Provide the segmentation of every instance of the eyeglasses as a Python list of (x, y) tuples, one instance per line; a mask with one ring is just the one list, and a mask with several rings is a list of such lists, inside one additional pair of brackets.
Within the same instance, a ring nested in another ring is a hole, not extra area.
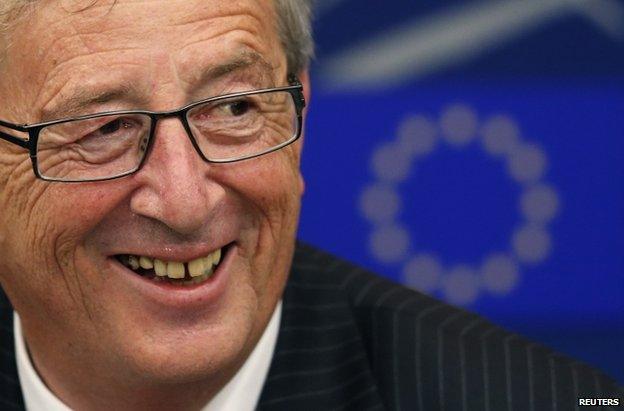
[(204, 161), (211, 163), (228, 163), (257, 157), (280, 149), (296, 141), (301, 136), (302, 122), (302, 113), (305, 103), (301, 84), (295, 76), (289, 76), (289, 86), (241, 92), (214, 97), (195, 102), (173, 111), (157, 112), (138, 110), (106, 112), (27, 125), (18, 125), (0, 120), (0, 126), (16, 131), (28, 133), (28, 140), (0, 131), (0, 138), (29, 150), (34, 172), (37, 177), (47, 181), (66, 182), (87, 182), (109, 180), (129, 175), (139, 170), (144, 163), (153, 141), (157, 122), (163, 118), (176, 117), (180, 119), (193, 145)]

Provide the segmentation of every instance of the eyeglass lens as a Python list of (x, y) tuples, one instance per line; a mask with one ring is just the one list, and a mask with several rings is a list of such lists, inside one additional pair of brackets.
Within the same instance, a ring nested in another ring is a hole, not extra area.
[[(151, 115), (136, 113), (125, 113), (63, 122), (44, 127), (40, 132), (37, 144), (37, 166), (41, 177), (62, 181), (100, 180), (130, 173), (139, 167), (146, 153), (152, 122)], [(192, 107), (185, 115), (193, 137), (203, 156), (209, 161), (226, 162), (258, 155), (289, 143), (296, 138), (298, 131), (297, 113), (292, 95), (287, 91), (269, 91), (217, 99)]]

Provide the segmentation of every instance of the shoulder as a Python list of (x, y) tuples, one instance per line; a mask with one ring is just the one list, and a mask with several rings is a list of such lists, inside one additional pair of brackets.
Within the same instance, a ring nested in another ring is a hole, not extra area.
[[(296, 250), (291, 281), (298, 286), (329, 290), (340, 293), (363, 326), (377, 322), (402, 324), (406, 322), (426, 328), (454, 329), (454, 324), (474, 323), (474, 325), (488, 323), (484, 318), (457, 307), (452, 306), (419, 292), (400, 285), (344, 260), (305, 244), (299, 243)], [(384, 333), (391, 330), (377, 330)]]
[(579, 398), (622, 398), (624, 394), (614, 381), (605, 376), (601, 372), (492, 324), (484, 317), (442, 302), (384, 279), (352, 264), (306, 245), (299, 244), (293, 262), (292, 282), (300, 289), (310, 288), (317, 295), (332, 295), (334, 299), (341, 299), (348, 308), (354, 320), (385, 403), (391, 408), (454, 409), (575, 409)]

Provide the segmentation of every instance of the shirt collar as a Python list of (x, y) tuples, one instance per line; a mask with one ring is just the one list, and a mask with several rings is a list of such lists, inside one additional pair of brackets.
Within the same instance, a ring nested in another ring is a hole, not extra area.
[[(234, 410), (239, 411), (254, 410), (259, 399), (272, 359), (278, 335), (282, 306), (281, 300), (277, 305), (267, 326), (258, 342), (245, 362), (230, 381), (225, 385), (207, 405), (203, 407), (201, 411), (225, 411)], [(60, 399), (53, 394), (43, 382), (35, 370), (27, 351), (23, 336), (19, 315), (14, 311), (14, 330), (15, 352), (18, 375), (27, 411), (72, 411)]]

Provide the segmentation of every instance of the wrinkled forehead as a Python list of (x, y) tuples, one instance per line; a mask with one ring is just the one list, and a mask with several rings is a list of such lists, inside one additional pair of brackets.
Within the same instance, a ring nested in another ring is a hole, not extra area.
[(129, 77), (134, 72), (138, 74), (147, 66), (173, 65), (181, 83), (190, 84), (196, 81), (207, 71), (218, 71), (217, 65), (238, 64), (236, 56), (243, 57), (262, 66), (277, 69), (282, 63), (284, 54), (278, 39), (274, 6), (270, 0), (59, 0), (35, 0), (10, 31), (10, 39), (4, 64), (9, 65), (8, 70), (19, 68), (14, 75), (23, 79), (11, 79), (12, 86), (19, 80), (34, 86), (32, 98), (42, 104), (56, 95), (70, 89), (68, 82), (96, 82), (99, 78), (118, 77), (122, 74), (129, 76), (128, 83), (139, 79)]
[[(30, 45), (37, 49), (39, 55), (58, 50), (59, 48), (50, 50), (51, 42), (58, 42), (58, 48), (69, 47), (61, 40), (81, 36), (80, 40), (97, 40), (98, 33), (104, 36), (116, 36), (116, 40), (130, 47), (146, 38), (159, 39), (165, 45), (170, 42), (179, 42), (180, 38), (179, 33), (184, 33), (190, 37), (198, 37), (214, 28), (212, 35), (218, 34), (219, 28), (225, 29), (228, 24), (221, 25), (227, 17), (231, 18), (230, 25), (241, 22), (240, 30), (256, 29), (258, 35), (277, 35), (276, 30), (274, 7), (272, 0), (76, 0), (21, 0), (28, 7), (17, 7), (21, 12), (17, 24), (12, 25), (10, 45), (27, 38)], [(246, 19), (257, 19), (255, 28), (244, 24)]]

